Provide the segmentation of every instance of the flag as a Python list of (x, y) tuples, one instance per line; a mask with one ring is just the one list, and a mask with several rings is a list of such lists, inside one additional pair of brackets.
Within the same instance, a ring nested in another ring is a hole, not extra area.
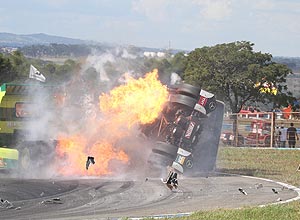
[(39, 80), (37, 81), (45, 82), (46, 80), (45, 76), (38, 71), (32, 64), (30, 67), (30, 69), (29, 78)]

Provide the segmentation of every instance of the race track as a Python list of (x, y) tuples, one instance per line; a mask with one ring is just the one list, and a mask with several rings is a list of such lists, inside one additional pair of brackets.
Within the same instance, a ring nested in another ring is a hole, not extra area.
[[(26, 180), (22, 179), (0, 178), (0, 219), (79, 219), (107, 219), (127, 217), (139, 217), (166, 214), (173, 214), (193, 212), (199, 210), (207, 210), (219, 208), (234, 208), (246, 206), (254, 206), (273, 203), (297, 197), (298, 195), (295, 191), (284, 187), (278, 183), (238, 176), (220, 175), (205, 177), (198, 177), (179, 179), (179, 189), (175, 191), (171, 191), (157, 178), (148, 178), (137, 181), (128, 180), (96, 179), (52, 179), (48, 180), (30, 179)], [(241, 188), (248, 194), (246, 196), (238, 189)], [(277, 193), (273, 193), (272, 189), (275, 189)]]

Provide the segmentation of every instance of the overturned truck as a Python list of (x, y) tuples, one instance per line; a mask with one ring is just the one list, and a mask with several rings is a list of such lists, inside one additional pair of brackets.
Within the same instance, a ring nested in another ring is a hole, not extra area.
[(149, 157), (148, 162), (152, 170), (155, 170), (170, 166), (175, 170), (186, 175), (194, 175), (213, 170), (215, 166), (221, 131), (223, 121), (224, 109), (224, 104), (216, 99), (213, 94), (189, 84), (180, 84), (169, 88), (169, 100), (160, 118), (148, 127), (144, 129), (144, 133), (148, 136), (154, 137), (157, 141)]
[[(55, 149), (57, 144), (57, 134), (62, 133), (67, 129), (70, 133), (84, 129), (84, 108), (76, 103), (69, 97), (66, 101), (66, 93), (56, 86), (33, 84), (22, 84), (6, 83), (1, 86), (0, 97), (0, 169), (6, 169), (19, 168), (22, 174), (37, 167), (41, 171), (49, 164), (53, 164), (53, 159), (56, 155)], [(169, 166), (186, 175), (193, 175), (202, 172), (212, 171), (215, 165), (223, 119), (224, 104), (216, 100), (214, 95), (199, 88), (188, 84), (180, 84), (169, 88), (169, 99), (159, 118), (153, 123), (142, 128), (145, 135), (155, 142), (148, 159), (150, 170), (161, 170)], [(76, 101), (80, 100), (76, 95)]]

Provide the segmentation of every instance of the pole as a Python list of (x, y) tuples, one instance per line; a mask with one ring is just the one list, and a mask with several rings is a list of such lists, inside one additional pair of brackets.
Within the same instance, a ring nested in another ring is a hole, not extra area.
[(272, 112), (271, 115), (271, 132), (270, 145), (271, 149), (273, 147), (273, 143), (274, 137), (275, 131), (274, 133), (275, 129), (275, 112)]

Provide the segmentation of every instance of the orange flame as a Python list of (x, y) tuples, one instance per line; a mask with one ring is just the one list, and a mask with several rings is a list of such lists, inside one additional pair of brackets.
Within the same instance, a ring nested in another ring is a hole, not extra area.
[(163, 106), (167, 100), (168, 94), (166, 87), (162, 85), (158, 78), (158, 73), (156, 68), (151, 72), (146, 74), (145, 78), (141, 78), (137, 79), (129, 78), (127, 84), (118, 87), (111, 91), (110, 94), (105, 94), (100, 97), (100, 108), (103, 113), (118, 115), (118, 120), (123, 124), (127, 124), (129, 127), (136, 123), (146, 124), (154, 121), (159, 115), (163, 108)]
[[(138, 127), (133, 125), (145, 124), (153, 122), (160, 114), (167, 100), (168, 94), (167, 89), (158, 79), (158, 73), (155, 69), (154, 71), (147, 73), (145, 77), (137, 79), (129, 78), (127, 83), (112, 90), (108, 94), (104, 94), (99, 97), (100, 103), (100, 108), (103, 115), (102, 119), (98, 121), (93, 119), (92, 126), (88, 125), (86, 130), (79, 135), (75, 135), (68, 137), (63, 137), (59, 138), (59, 142), (56, 150), (60, 162), (58, 172), (63, 175), (102, 175), (111, 174), (110, 165), (112, 161), (117, 160), (123, 163), (129, 163), (130, 156), (126, 154), (126, 146), (116, 146), (116, 143), (122, 143), (120, 140), (136, 133)], [(93, 156), (95, 159), (95, 164), (91, 165), (87, 171), (85, 165), (88, 156)]]
[[(59, 167), (58, 172), (63, 175), (103, 175), (110, 174), (109, 166), (109, 162), (113, 160), (119, 160), (126, 163), (129, 159), (126, 153), (122, 150), (117, 151), (111, 143), (105, 142), (97, 143), (90, 147), (88, 150), (86, 146), (87, 143), (85, 138), (81, 136), (74, 136), (72, 137), (64, 138), (60, 138), (59, 142), (56, 149), (61, 162)], [(88, 155), (93, 155), (95, 158), (95, 164), (90, 166), (87, 171), (85, 166)]]

